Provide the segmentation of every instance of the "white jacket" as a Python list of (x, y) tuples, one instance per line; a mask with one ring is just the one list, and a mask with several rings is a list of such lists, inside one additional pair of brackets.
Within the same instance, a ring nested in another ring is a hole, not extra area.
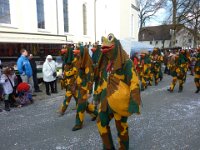
[(46, 59), (43, 65), (42, 72), (43, 70), (43, 80), (46, 82), (50, 82), (56, 80), (55, 76), (54, 78), (53, 76), (53, 72), (56, 72), (56, 64), (54, 60), (50, 60), (52, 61), (50, 62)]
[[(15, 73), (14, 75), (9, 75), (8, 78), (9, 76), (10, 82), (7, 77), (5, 74), (2, 74), (0, 79), (0, 83), (2, 84), (4, 90), (4, 94), (11, 94), (13, 91), (13, 87), (12, 86), (13, 85), (14, 87), (15, 85), (14, 80), (16, 76), (15, 77)], [(10, 80), (11, 81), (12, 83), (12, 85), (11, 85)]]

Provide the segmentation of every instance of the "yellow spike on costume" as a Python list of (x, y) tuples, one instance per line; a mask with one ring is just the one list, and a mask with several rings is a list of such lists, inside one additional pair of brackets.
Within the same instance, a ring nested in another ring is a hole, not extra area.
[(121, 80), (124, 80), (125, 76), (124, 75), (120, 75), (114, 74), (115, 77)]
[(121, 120), (121, 116), (119, 114), (115, 113), (114, 114), (115, 121), (116, 120), (118, 121)]
[(82, 99), (86, 100), (88, 97), (88, 95), (86, 94), (82, 96)]
[(71, 91), (67, 91), (65, 95), (68, 97), (72, 95)]
[(88, 90), (87, 86), (82, 86), (81, 88), (86, 91)]
[(101, 135), (104, 134), (108, 133), (107, 132), (107, 128), (106, 127), (102, 127), (101, 124), (101, 122), (98, 122), (97, 125), (99, 131)]
[(200, 78), (200, 75), (196, 74), (195, 73), (195, 78)]
[(95, 105), (90, 103), (88, 106), (89, 111), (93, 111), (92, 112), (95, 110)]
[(89, 72), (89, 67), (86, 67), (85, 70), (85, 74), (88, 74)]
[(82, 78), (81, 80), (80, 76), (78, 76), (76, 82), (77, 80), (77, 84), (80, 85), (82, 82)]
[(104, 79), (103, 82), (101, 86), (102, 91), (103, 89), (107, 88), (107, 83)]
[(67, 79), (66, 81), (68, 86), (70, 83), (70, 79)]
[(80, 112), (78, 113), (79, 115), (80, 121), (83, 122), (84, 117), (84, 113)]
[(102, 92), (103, 89), (107, 88), (107, 83), (104, 79), (102, 85), (97, 87), (97, 88), (94, 92), (94, 94), (98, 94)]
[(121, 122), (122, 128), (123, 126), (123, 132), (122, 130), (121, 134), (123, 137), (127, 132), (128, 123), (125, 123)]

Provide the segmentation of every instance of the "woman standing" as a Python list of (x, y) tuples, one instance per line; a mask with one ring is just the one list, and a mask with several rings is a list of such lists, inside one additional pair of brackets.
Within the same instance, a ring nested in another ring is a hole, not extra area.
[(57, 90), (54, 85), (56, 80), (56, 64), (51, 55), (48, 55), (46, 58), (45, 63), (44, 61), (42, 72), (43, 70), (43, 79), (45, 83), (46, 90), (46, 94), (48, 95), (52, 95), (50, 93), (49, 85), (51, 88), (51, 93), (57, 93)]

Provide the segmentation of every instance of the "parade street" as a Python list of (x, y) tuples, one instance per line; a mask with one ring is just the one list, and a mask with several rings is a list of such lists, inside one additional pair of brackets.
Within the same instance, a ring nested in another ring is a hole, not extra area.
[[(182, 93), (178, 93), (178, 87), (176, 86), (173, 93), (168, 92), (167, 90), (171, 81), (171, 76), (164, 75), (163, 80), (156, 86), (149, 87), (145, 91), (141, 92), (143, 105), (141, 115), (133, 115), (128, 119), (129, 126), (130, 150), (200, 150), (200, 95), (194, 93), (196, 89), (193, 81), (194, 77), (190, 75), (187, 76), (187, 79)], [(90, 115), (86, 114), (83, 129), (73, 132), (72, 129), (75, 123), (76, 111), (74, 110), (75, 106), (75, 101), (72, 99), (69, 107), (64, 116), (60, 117), (58, 115), (57, 110), (62, 102), (64, 97), (64, 91), (59, 90), (60, 93), (49, 96), (44, 95), (44, 92), (39, 96), (34, 97), (35, 100), (34, 104), (21, 108), (15, 108), (8, 112), (4, 111), (0, 113), (0, 150), (81, 150), (102, 150), (102, 141), (100, 138), (97, 128), (96, 123), (91, 121)], [(111, 129), (113, 138), (116, 148), (118, 147), (117, 143), (117, 133), (113, 119), (111, 122)]]

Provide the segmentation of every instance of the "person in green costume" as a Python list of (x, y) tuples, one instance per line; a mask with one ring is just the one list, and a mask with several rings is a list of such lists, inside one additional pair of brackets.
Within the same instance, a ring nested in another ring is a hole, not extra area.
[(99, 76), (98, 63), (101, 56), (101, 45), (97, 45), (97, 43), (95, 43), (91, 49), (92, 53), (93, 68), (94, 72), (93, 76), (94, 88), (93, 98), (96, 108), (100, 102), (100, 95), (98, 93), (97, 89), (99, 81)]
[[(100, 82), (98, 85), (97, 90), (100, 94), (100, 101), (99, 114), (97, 118), (97, 126), (101, 137), (103, 142), (103, 149), (110, 150), (115, 149), (113, 142), (110, 128), (109, 123), (114, 117), (116, 126), (118, 132), (119, 150), (129, 150), (129, 142), (128, 125), (127, 121), (129, 116), (134, 113), (140, 114), (140, 108), (141, 100), (140, 96), (139, 79), (137, 75), (132, 62), (129, 58), (126, 52), (123, 50), (119, 40), (117, 40), (113, 34), (109, 34), (107, 38), (102, 36), (102, 55), (99, 61), (99, 70)], [(125, 86), (128, 92), (126, 96), (127, 97), (121, 96), (125, 89), (119, 89), (120, 84), (121, 85)], [(126, 109), (122, 112), (121, 105), (126, 104)], [(117, 98), (121, 101), (116, 101), (112, 96), (118, 94)], [(117, 85), (114, 84), (117, 83)]]
[(199, 93), (200, 89), (200, 48), (198, 48), (197, 51), (196, 61), (194, 69), (195, 74), (194, 79), (195, 84), (197, 89), (195, 92), (195, 93)]
[(139, 72), (141, 83), (141, 91), (144, 91), (147, 87), (147, 82), (150, 82), (151, 80), (150, 75), (151, 75), (150, 73), (151, 69), (150, 71), (151, 67), (151, 60), (149, 56), (146, 52), (143, 52), (139, 55), (141, 56), (140, 59), (140, 74)]
[(75, 125), (72, 129), (72, 131), (75, 131), (81, 129), (83, 125), (83, 123), (85, 111), (91, 115), (92, 119), (92, 121), (96, 120), (98, 113), (96, 109), (94, 104), (92, 104), (87, 101), (88, 99), (89, 91), (91, 90), (92, 86), (91, 73), (92, 75), (93, 70), (92, 65), (92, 61), (89, 54), (88, 49), (87, 47), (79, 46), (77, 49), (73, 50), (74, 53), (76, 57), (75, 59), (76, 59), (75, 63), (77, 64), (78, 74), (76, 79), (76, 83), (78, 91), (78, 95), (77, 108)]
[(163, 59), (163, 58), (159, 50), (160, 49), (155, 48), (152, 53), (151, 56), (151, 73), (150, 77), (151, 75), (150, 85), (152, 85), (153, 78), (154, 78), (155, 84), (156, 85), (158, 85), (159, 80), (162, 80), (163, 77), (161, 67)]
[(64, 115), (65, 111), (66, 111), (68, 106), (70, 102), (73, 96), (77, 104), (78, 96), (78, 91), (77, 86), (75, 81), (76, 81), (78, 74), (78, 69), (75, 62), (74, 58), (73, 49), (72, 47), (69, 47), (61, 50), (61, 54), (63, 57), (63, 77), (61, 81), (61, 87), (66, 89), (65, 97), (63, 102), (61, 106), (60, 105), (59, 113), (61, 116)]
[(182, 92), (183, 88), (183, 85), (185, 81), (187, 69), (187, 61), (188, 61), (184, 54), (183, 55), (184, 51), (182, 49), (179, 54), (176, 54), (174, 59), (174, 63), (173, 63), (171, 68), (173, 69), (170, 70), (172, 77), (173, 77), (172, 82), (169, 89), (168, 90), (168, 91), (173, 92), (174, 88), (178, 79), (179, 83), (179, 88), (178, 92)]

